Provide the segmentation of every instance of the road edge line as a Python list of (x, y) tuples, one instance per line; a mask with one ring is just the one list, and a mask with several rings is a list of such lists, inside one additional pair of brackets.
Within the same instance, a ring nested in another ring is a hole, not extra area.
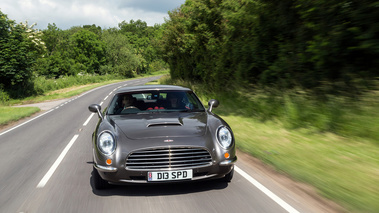
[(9, 129), (5, 131), (0, 133), (0, 137), (1, 136), (22, 126), (34, 120), (47, 114), (54, 110), (55, 109), (50, 109), (49, 111), (45, 112), (44, 113), (37, 116), (18, 125)]
[(239, 167), (235, 166), (235, 171), (245, 178), (247, 180), (257, 188), (265, 194), (283, 208), (288, 212), (291, 213), (299, 213), (299, 211), (298, 211), (283, 200), (268, 189), (252, 177), (241, 169)]

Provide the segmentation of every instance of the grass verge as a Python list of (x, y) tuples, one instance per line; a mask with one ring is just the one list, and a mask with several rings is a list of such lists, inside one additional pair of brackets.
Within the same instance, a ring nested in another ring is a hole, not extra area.
[(377, 93), (373, 92), (365, 95), (358, 101), (348, 100), (338, 97), (334, 97), (322, 102), (301, 93), (278, 93), (272, 96), (260, 91), (251, 92), (242, 90), (232, 91), (222, 94), (213, 94), (206, 86), (180, 81), (173, 81), (169, 79), (162, 79), (161, 84), (175, 84), (192, 88), (204, 103), (213, 98), (219, 99), (221, 104), (214, 111), (230, 124), (234, 132), (238, 149), (248, 153), (275, 167), (278, 171), (289, 175), (296, 180), (313, 185), (321, 195), (338, 203), (350, 212), (379, 212), (379, 157), (378, 140), (379, 106), (377, 102)]
[(20, 108), (14, 107), (1, 107), (0, 105), (0, 126), (3, 125), (5, 125), (11, 122), (16, 121), (25, 117), (27, 117), (35, 113), (40, 111), (41, 110), (37, 107), (24, 107)]
[(120, 80), (111, 80), (99, 83), (93, 83), (84, 85), (76, 86), (72, 86), (70, 87), (48, 92), (42, 95), (34, 96), (22, 99), (14, 99), (9, 101), (10, 106), (11, 105), (21, 105), (26, 104), (37, 103), (50, 100), (61, 99), (67, 98), (78, 95), (82, 93), (101, 86), (114, 83), (120, 82), (126, 80), (124, 79)]
[(288, 130), (281, 123), (269, 121), (263, 123), (257, 119), (219, 113), (232, 127), (236, 137), (237, 147), (241, 150), (249, 153), (265, 162), (274, 166), (278, 171), (283, 172), (298, 180), (315, 186), (320, 194), (325, 197), (335, 201), (347, 209), (352, 212), (378, 212), (379, 208), (379, 204), (377, 201), (379, 198), (379, 165), (378, 161), (379, 151), (376, 145), (369, 141), (364, 139), (342, 137), (331, 133), (317, 133), (308, 129), (296, 129)]

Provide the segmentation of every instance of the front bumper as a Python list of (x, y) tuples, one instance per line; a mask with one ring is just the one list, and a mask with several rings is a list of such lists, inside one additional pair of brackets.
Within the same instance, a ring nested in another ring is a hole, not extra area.
[[(147, 179), (148, 171), (144, 171), (128, 170), (125, 168), (118, 168), (110, 166), (103, 166), (95, 163), (94, 166), (98, 171), (100, 176), (105, 180), (109, 182), (114, 184), (131, 183), (146, 183), (144, 184), (157, 183), (155, 182), (149, 182)], [(224, 160), (216, 164), (213, 164), (209, 166), (196, 168), (190, 168), (193, 172), (193, 176), (192, 179), (161, 182), (159, 183), (172, 183), (193, 181), (222, 178), (232, 170), (234, 166), (234, 164), (237, 160), (237, 156), (233, 157), (235, 158)], [(174, 169), (168, 169), (168, 171), (181, 170), (189, 168), (176, 168)]]

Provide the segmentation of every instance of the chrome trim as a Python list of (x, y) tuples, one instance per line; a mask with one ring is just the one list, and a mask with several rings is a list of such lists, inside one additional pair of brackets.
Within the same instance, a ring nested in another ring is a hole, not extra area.
[(147, 127), (162, 126), (183, 126), (183, 124), (179, 122), (158, 122), (160, 123), (156, 122), (158, 123), (151, 123), (147, 124)]
[(161, 147), (159, 148), (153, 148), (138, 150), (132, 152), (127, 156), (126, 160), (125, 169), (133, 171), (147, 171), (156, 170), (189, 169), (196, 168), (207, 167), (212, 165), (212, 157), (208, 150), (201, 147)]
[(213, 174), (211, 175), (200, 176), (190, 179), (194, 181), (196, 180), (199, 180), (204, 179), (211, 178), (217, 175), (218, 174)]
[[(160, 183), (175, 182), (192, 181), (195, 181), (205, 179), (212, 178), (216, 176), (218, 174), (211, 174), (213, 175), (208, 175), (195, 177), (191, 179), (181, 180), (165, 181)], [(130, 180), (122, 179), (118, 181), (121, 181), (119, 182), (130, 183), (159, 183), (155, 181), (139, 180)]]
[(146, 180), (129, 180), (121, 179), (118, 181), (126, 183), (148, 183), (148, 181)]
[(219, 163), (220, 166), (228, 166), (234, 164), (237, 160), (237, 156), (236, 156), (232, 159), (225, 160)]
[(117, 168), (108, 166), (103, 166), (96, 164), (94, 164), (94, 167), (98, 170), (102, 172), (117, 172)]

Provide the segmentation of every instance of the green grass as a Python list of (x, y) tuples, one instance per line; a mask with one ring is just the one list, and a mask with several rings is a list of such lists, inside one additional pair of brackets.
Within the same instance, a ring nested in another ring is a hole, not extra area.
[(0, 105), (0, 125), (5, 125), (13, 121), (16, 121), (22, 118), (27, 117), (35, 113), (40, 111), (40, 109), (36, 107), (1, 107)]
[(229, 123), (234, 132), (238, 149), (248, 153), (275, 167), (278, 171), (289, 175), (296, 180), (312, 185), (318, 190), (319, 194), (338, 203), (350, 212), (379, 212), (379, 129), (379, 106), (377, 92), (372, 91), (355, 100), (348, 98), (333, 96), (327, 97), (322, 100), (301, 91), (270, 92), (257, 90), (227, 89), (221, 94), (216, 94), (210, 91), (206, 86), (182, 81), (175, 81), (168, 78), (160, 80), (162, 84), (175, 84), (190, 87), (199, 95), (203, 103), (207, 103), (209, 99), (216, 98), (220, 100), (220, 106), (213, 111)]
[(114, 80), (125, 79), (121, 76), (113, 75), (101, 75), (103, 76), (98, 75), (84, 74), (86, 75), (70, 76), (63, 76), (57, 79), (48, 79), (43, 76), (36, 77), (34, 80), (34, 90), (39, 94), (43, 94), (48, 93), (48, 92), (70, 87), (90, 84), (97, 83), (106, 82)]
[[(379, 164), (378, 158), (379, 154), (379, 150), (376, 145), (365, 139), (355, 139), (343, 137), (330, 133), (316, 133), (308, 129), (296, 129), (288, 130), (281, 123), (270, 121), (262, 122), (253, 118), (248, 118), (220, 113), (220, 115), (232, 126), (236, 139), (238, 148), (243, 151), (249, 153), (265, 162), (274, 166), (278, 171), (283, 172), (300, 181), (308, 183), (316, 187), (321, 195), (337, 202), (352, 212), (378, 212), (379, 208)], [(213, 110), (218, 113), (217, 109)]]
[(99, 83), (94, 83), (86, 85), (77, 86), (73, 86), (66, 88), (48, 92), (42, 95), (39, 95), (26, 98), (22, 99), (14, 99), (9, 101), (10, 106), (11, 105), (20, 104), (24, 104), (37, 103), (50, 100), (67, 98), (78, 95), (82, 93), (90, 90), (94, 88), (109, 84), (125, 81), (125, 79), (121, 79), (123, 80), (111, 80)]

